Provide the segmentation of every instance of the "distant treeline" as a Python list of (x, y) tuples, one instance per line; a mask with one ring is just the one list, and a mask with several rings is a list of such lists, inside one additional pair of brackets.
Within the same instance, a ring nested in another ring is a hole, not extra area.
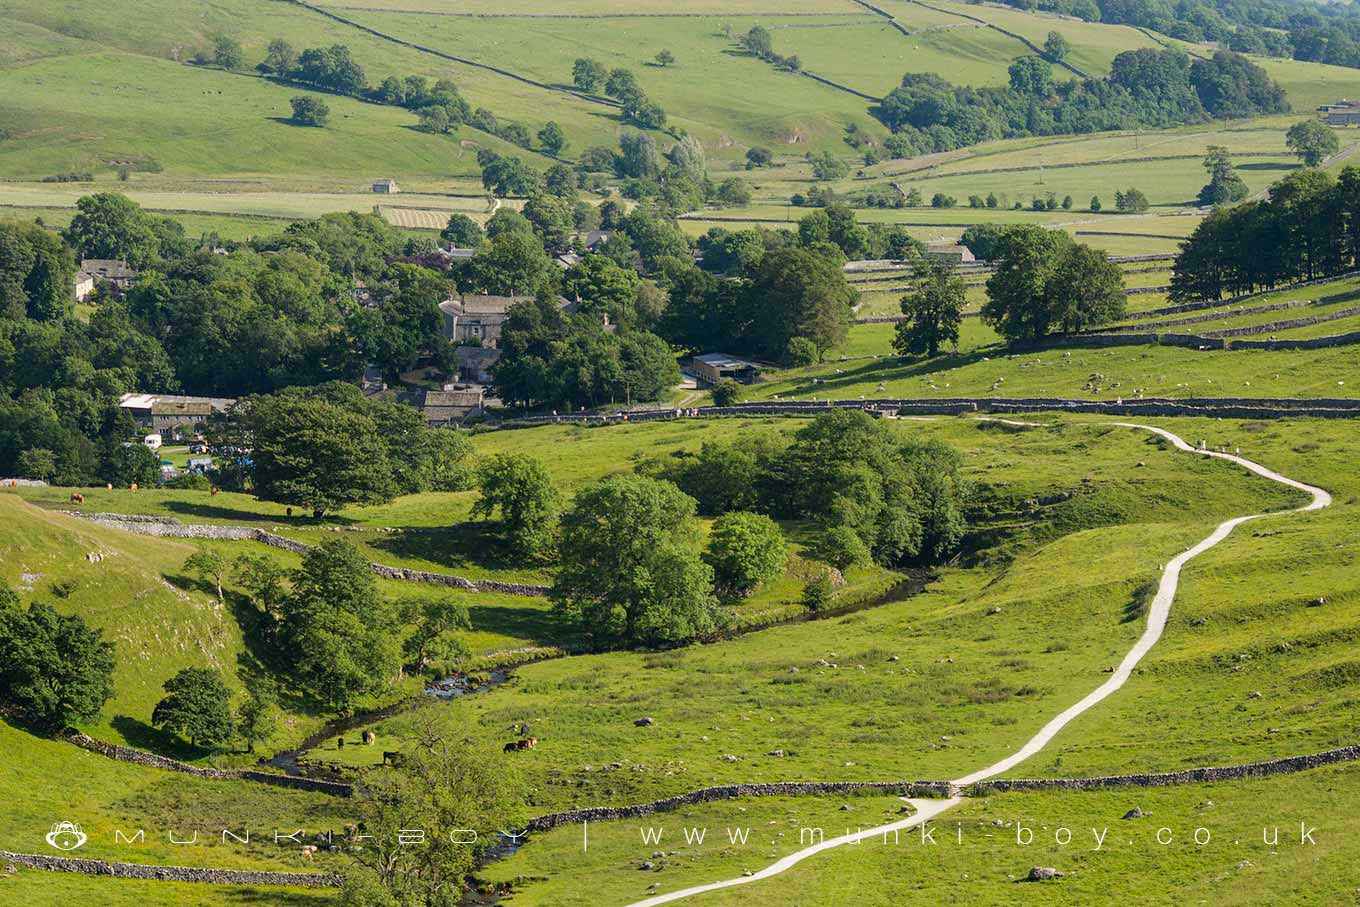
[(1108, 78), (1055, 82), (1050, 62), (1038, 56), (1020, 57), (1011, 66), (1008, 86), (975, 88), (953, 85), (935, 74), (909, 73), (875, 110), (877, 117), (894, 131), (884, 144), (896, 158), (945, 151), (996, 139), (1039, 135), (1078, 134), (1109, 130), (1174, 126), (1227, 117), (1238, 118), (1289, 111), (1284, 92), (1261, 68), (1239, 54), (1220, 51), (1210, 60), (1193, 59), (1178, 51), (1143, 48), (1116, 55)]
[(1085, 20), (1131, 25), (1155, 31), (1177, 39), (1194, 42), (1211, 41), (1238, 53), (1249, 53), (1360, 68), (1360, 14), (1351, 3), (1316, 3), (1305, 0), (1219, 0), (1211, 4), (1189, 0), (1173, 3), (1163, 0), (1002, 0), (1020, 9), (1038, 9), (1075, 16)]

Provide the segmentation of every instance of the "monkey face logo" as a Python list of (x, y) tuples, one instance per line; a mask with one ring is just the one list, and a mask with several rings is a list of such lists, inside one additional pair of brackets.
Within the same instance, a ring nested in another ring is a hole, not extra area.
[(53, 825), (51, 830), (46, 836), (47, 843), (55, 849), (66, 851), (73, 851), (86, 844), (87, 836), (76, 823), (66, 821), (62, 821)]

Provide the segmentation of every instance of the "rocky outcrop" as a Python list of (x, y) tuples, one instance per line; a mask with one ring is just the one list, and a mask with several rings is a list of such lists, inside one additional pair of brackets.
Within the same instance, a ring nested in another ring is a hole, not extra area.
[(0, 851), (0, 862), (42, 870), (136, 879), (246, 886), (250, 885), (339, 888), (344, 882), (340, 875), (327, 873), (319, 874), (256, 870), (240, 870), (127, 863), (88, 859)]

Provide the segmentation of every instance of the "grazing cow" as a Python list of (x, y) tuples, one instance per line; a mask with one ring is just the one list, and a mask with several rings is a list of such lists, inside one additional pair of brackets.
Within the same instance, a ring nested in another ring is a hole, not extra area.
[(530, 737), (507, 743), (504, 748), (504, 752), (508, 752), (519, 751), (534, 748), (537, 743), (537, 737)]
[(318, 849), (316, 845), (304, 845), (301, 849), (301, 854), (303, 858), (310, 861)]
[(139, 487), (138, 483), (134, 482), (129, 485), (130, 491), (135, 492), (139, 491)]
[(362, 734), (362, 741), (365, 746), (373, 745), (376, 741), (376, 734), (370, 730), (365, 730)]
[(111, 483), (106, 483), (106, 490), (108, 491), (112, 491), (113, 487)]
[(215, 486), (210, 486), (210, 496), (215, 496), (219, 494), (219, 489)]
[(79, 505), (85, 503), (84, 495), (80, 493), (72, 493), (70, 497), (70, 503)]

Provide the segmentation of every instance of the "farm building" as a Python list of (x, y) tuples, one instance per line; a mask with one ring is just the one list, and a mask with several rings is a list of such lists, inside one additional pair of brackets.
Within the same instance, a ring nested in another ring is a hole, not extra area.
[(1333, 126), (1341, 126), (1360, 125), (1360, 102), (1348, 99), (1343, 99), (1331, 104), (1325, 104), (1317, 108), (1324, 122)]
[(713, 385), (724, 379), (730, 379), (746, 384), (753, 383), (759, 376), (761, 367), (755, 363), (744, 360), (722, 353), (709, 353), (693, 357), (690, 364), (691, 369), (700, 380), (701, 384)]
[[(507, 320), (510, 307), (516, 303), (531, 301), (532, 297), (500, 296), (466, 294), (457, 299), (449, 299), (439, 305), (443, 321), (443, 335), (455, 344), (480, 343), (485, 346), (497, 346), (503, 324)], [(575, 304), (559, 296), (559, 305), (567, 312), (573, 311)]]
[(120, 292), (130, 288), (138, 274), (125, 261), (115, 260), (85, 259), (81, 263), (75, 279), (75, 296), (78, 301), (84, 301), (93, 293), (97, 285), (101, 283), (110, 284)]
[(484, 405), (484, 393), (481, 387), (448, 386), (445, 390), (423, 390), (419, 392), (417, 405), (429, 426), (439, 426), (457, 423), (470, 416), (480, 414)]
[(942, 241), (927, 244), (925, 255), (931, 261), (942, 264), (957, 265), (973, 263), (977, 260), (969, 248), (952, 241)]
[(181, 427), (191, 427), (205, 421), (215, 412), (223, 412), (235, 403), (235, 399), (149, 394), (129, 394), (122, 395), (119, 405), (122, 410), (132, 415), (139, 425), (149, 428), (156, 432), (175, 434)]
[(395, 180), (388, 178), (376, 180), (372, 185), (372, 192), (380, 194), (397, 194), (400, 190)]

